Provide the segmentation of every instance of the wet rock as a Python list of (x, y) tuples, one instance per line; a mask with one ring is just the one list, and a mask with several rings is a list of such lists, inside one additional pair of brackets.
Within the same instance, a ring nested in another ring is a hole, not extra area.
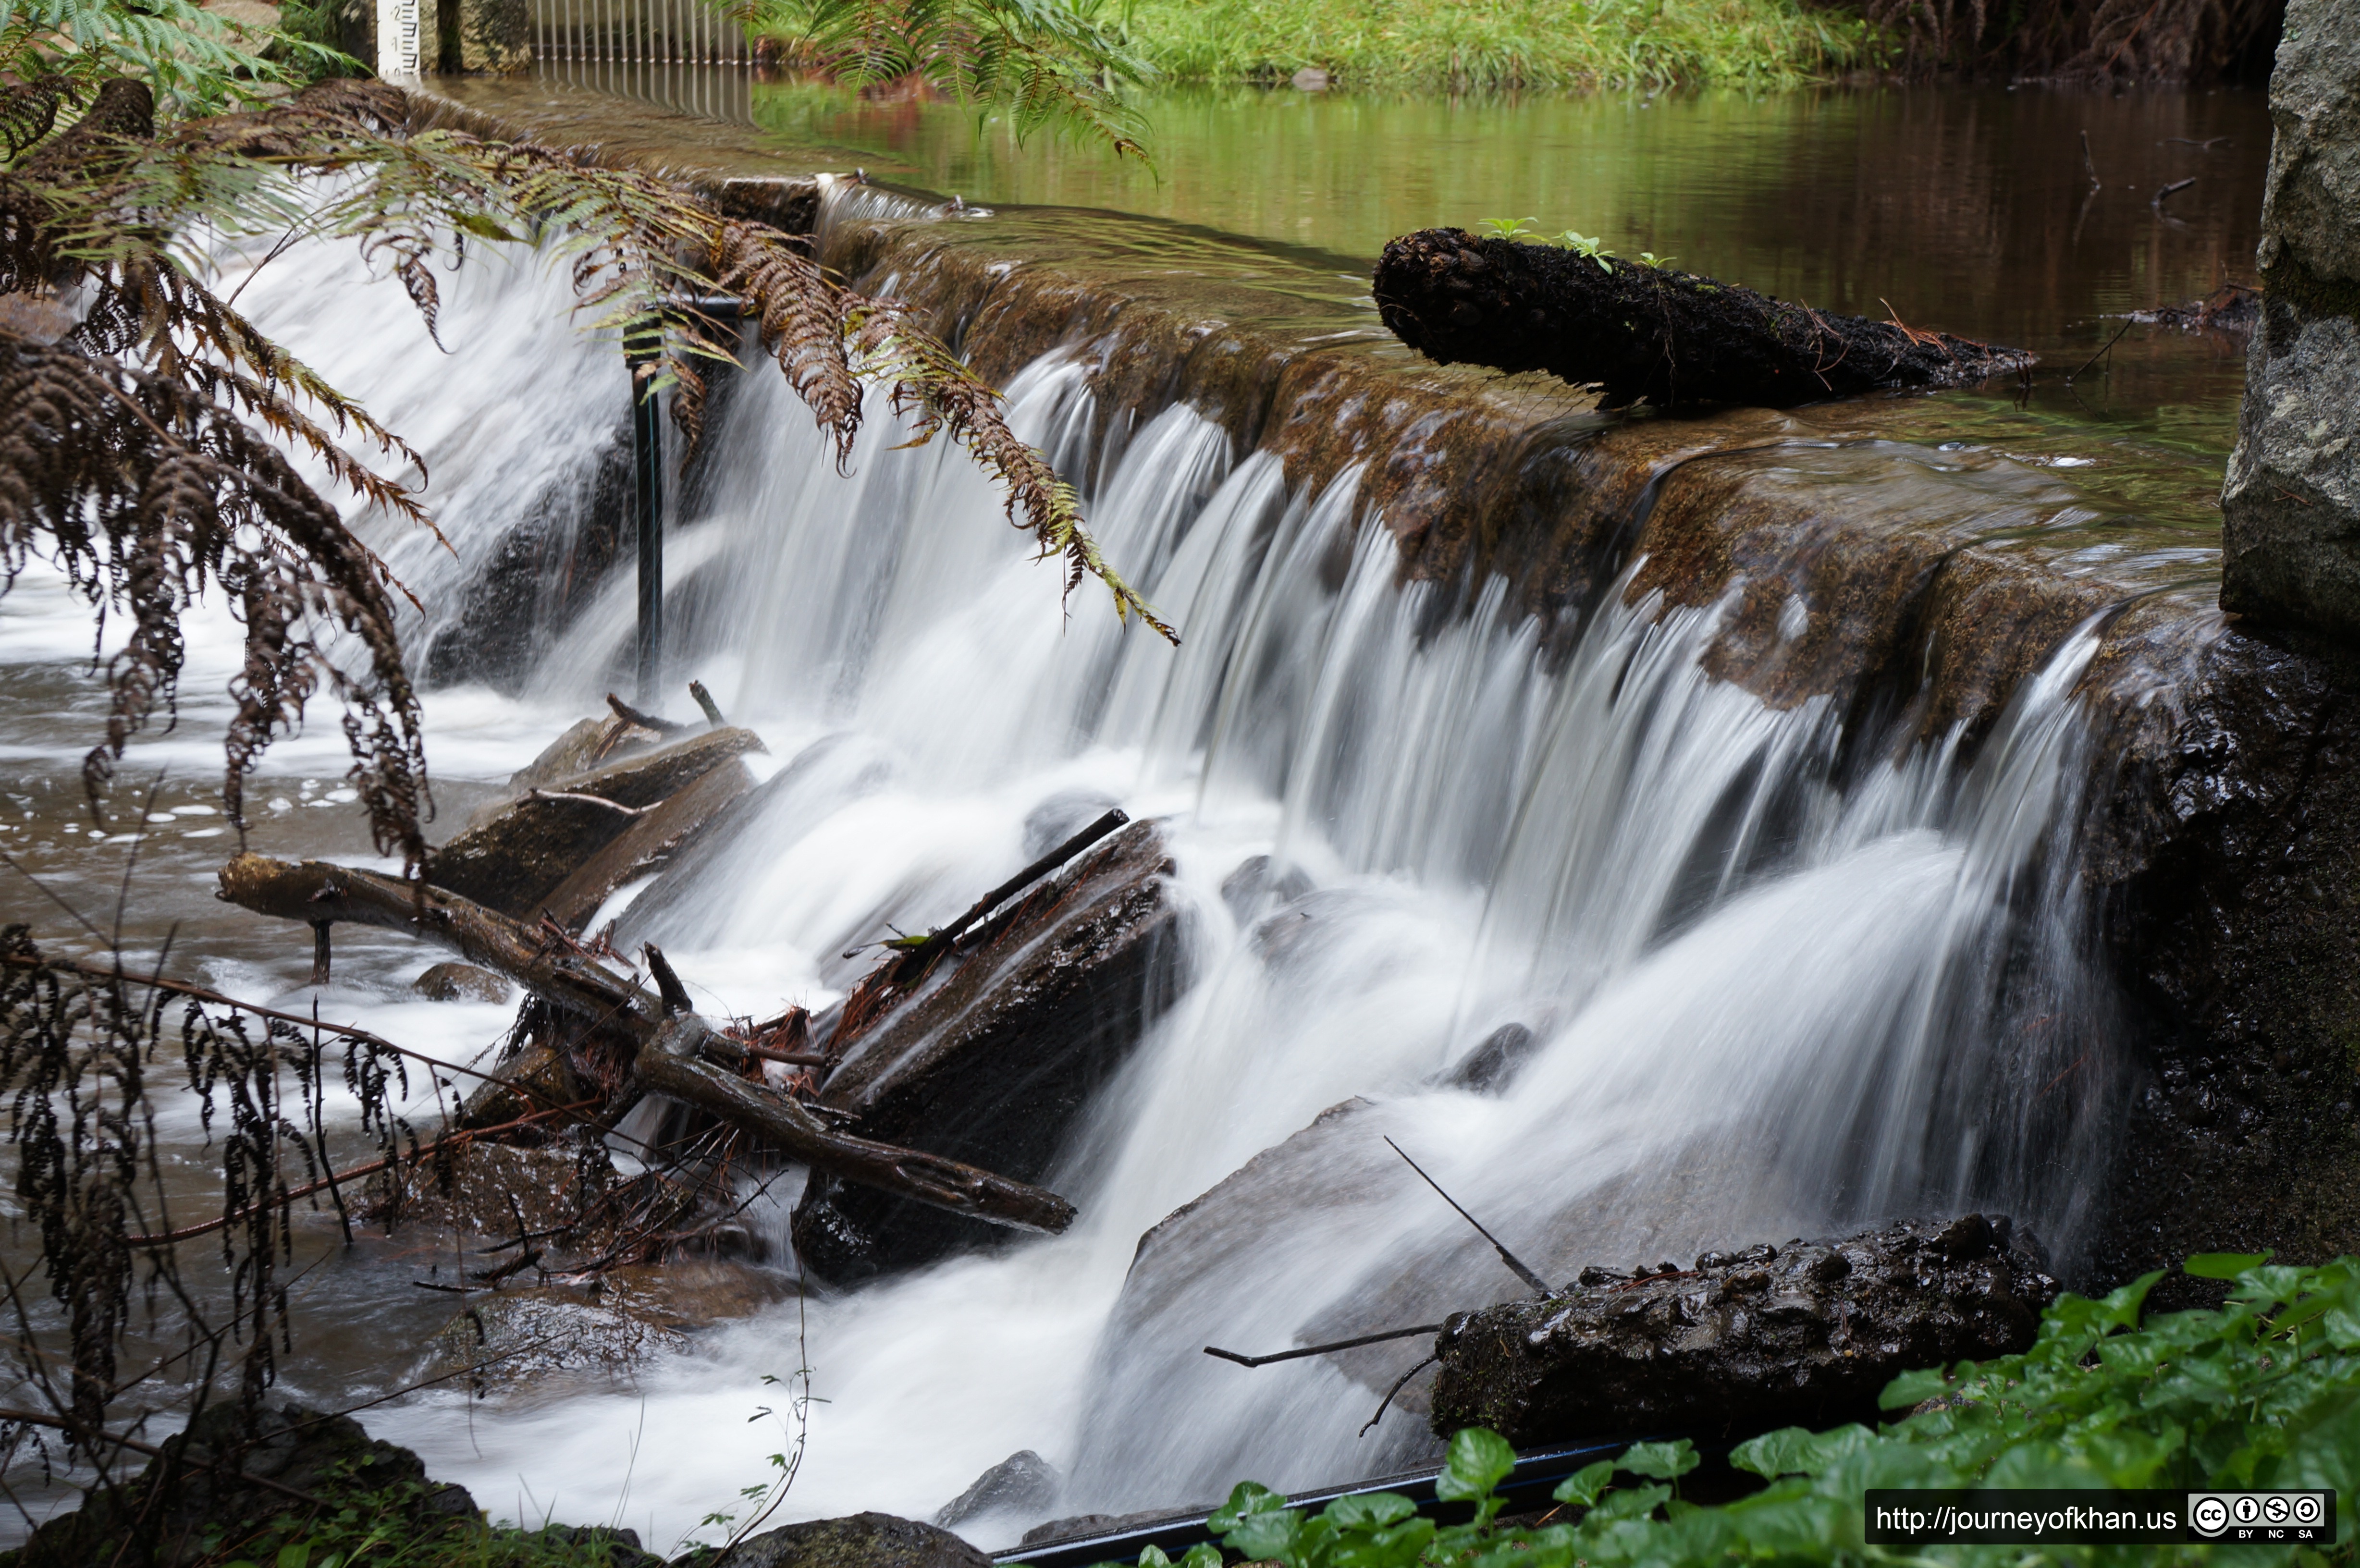
[(591, 602), (620, 559), (627, 535), (631, 477), (628, 427), (620, 418), (593, 460), (547, 490), (467, 576), (455, 615), (433, 630), (423, 648), (423, 670), (428, 684), (439, 686), (475, 681), (512, 694), (521, 690), (541, 655)]
[(1297, 900), (1312, 892), (1314, 885), (1308, 874), (1296, 866), (1276, 863), (1267, 855), (1256, 855), (1240, 863), (1220, 884), (1221, 898), (1234, 918), (1243, 923), (1268, 909)]
[(590, 1098), (563, 1050), (551, 1041), (537, 1040), (526, 1042), (515, 1053), (503, 1059), (497, 1067), (497, 1082), (483, 1083), (470, 1094), (462, 1107), (460, 1126), (470, 1128), (503, 1126), (541, 1109), (578, 1104)]
[(786, 1526), (751, 1538), (713, 1559), (706, 1568), (988, 1568), (992, 1560), (957, 1536), (935, 1526), (872, 1512)]
[(549, 914), (566, 929), (579, 931), (617, 889), (633, 879), (659, 869), (712, 824), (731, 805), (753, 788), (755, 780), (743, 763), (732, 757), (675, 792), (647, 814), (634, 819), (623, 833), (586, 860), (549, 895), (543, 904)]
[(1504, 1090), (1522, 1069), (1539, 1042), (1532, 1029), (1520, 1023), (1509, 1023), (1494, 1030), (1448, 1072), (1446, 1081), (1453, 1085), (1480, 1092)]
[(1115, 798), (1100, 790), (1079, 789), (1061, 791), (1042, 801), (1027, 813), (1023, 826), (1023, 855), (1027, 863), (1035, 861), (1121, 803)]
[[(861, 1136), (956, 1158), (1020, 1181), (1039, 1180), (1085, 1102), (1104, 1083), (1171, 998), (1170, 945), (1179, 938), (1180, 914), (1165, 883), (1173, 866), (1157, 825), (1146, 821), (1124, 827), (1019, 899), (1002, 926), (970, 952), (945, 961), (912, 996), (850, 1035), (832, 1039), (820, 1099)], [(962, 1247), (988, 1245), (1005, 1232), (814, 1173), (792, 1220), (798, 1258), (823, 1277), (841, 1281), (918, 1265)]]
[(1057, 1541), (1099, 1536), (1176, 1517), (1170, 1508), (1152, 1508), (1122, 1513), (1094, 1513), (1053, 1519), (1027, 1530), (1021, 1539), (1020, 1545), (1026, 1548)]
[(792, 1294), (792, 1281), (773, 1272), (716, 1261), (688, 1260), (658, 1267), (633, 1266), (606, 1270), (586, 1280), (533, 1284), (528, 1272), (491, 1292), (474, 1296), (432, 1341), (430, 1376), (466, 1376), (478, 1389), (520, 1388), (558, 1374), (623, 1375), (655, 1356), (685, 1349), (698, 1332), (716, 1323), (750, 1315)]
[(2011, 1247), (2008, 1223), (1972, 1215), (1938, 1225), (1906, 1224), (1842, 1239), (1701, 1256), (1691, 1269), (1622, 1276), (1595, 1269), (1566, 1290), (1451, 1316), (1435, 1343), (1441, 1367), (1432, 1396), (1432, 1430), (1441, 1435), (1472, 1424), (1490, 1426), (1520, 1446), (1598, 1434), (1650, 1431), (1735, 1434), (1790, 1424), (1823, 1425), (1873, 1412), (1883, 1387), (1901, 1371), (2028, 1349), (2058, 1286), (2031, 1250)]
[(180, 1484), (153, 1514), (148, 1501), (169, 1460), (158, 1457), (122, 1493), (86, 1497), (82, 1508), (42, 1524), (12, 1560), (15, 1568), (85, 1568), (103, 1563), (116, 1568), (181, 1568), (204, 1557), (207, 1537), (236, 1539), (240, 1532), (303, 1510), (285, 1492), (243, 1482), (238, 1472), (321, 1497), (331, 1508), (343, 1497), (370, 1495), (374, 1509), (407, 1518), (413, 1538), (475, 1525), (481, 1516), (464, 1488), (431, 1482), (415, 1453), (371, 1437), (349, 1416), (320, 1414), (290, 1403), (262, 1410), (251, 1440), (234, 1403), (214, 1405), (163, 1444), (185, 1467)]
[(552, 742), (533, 761), (509, 777), (508, 789), (512, 796), (586, 772), (602, 764), (660, 744), (663, 738), (658, 732), (637, 725), (611, 713), (581, 720)]
[(748, 730), (727, 728), (689, 737), (559, 779), (545, 788), (573, 798), (522, 797), (459, 833), (432, 856), (428, 877), (434, 884), (518, 919), (531, 919), (568, 878), (643, 818), (613, 807), (641, 808), (664, 800), (745, 753), (761, 749), (761, 742)]
[[(600, 1201), (617, 1177), (603, 1143), (594, 1138), (573, 1138), (532, 1148), (479, 1140), (467, 1143), (417, 1166), (371, 1176), (361, 1204), (364, 1215), (391, 1232), (406, 1225), (440, 1226), (482, 1236), (514, 1237), (520, 1221), (528, 1234), (558, 1231), (596, 1220)], [(580, 1245), (592, 1245), (587, 1232)]]
[(608, 1568), (665, 1568), (666, 1560), (645, 1550), (636, 1530), (626, 1528), (552, 1525), (524, 1534), (526, 1539), (546, 1551), (552, 1548), (570, 1549), (563, 1557), (578, 1559), (585, 1549), (605, 1548), (604, 1560)]
[[(2212, 617), (2183, 615), (2160, 604), (2125, 614), (2084, 685), (2105, 746), (2088, 769), (2100, 781), (2083, 829), (2085, 884), (2101, 915), (2105, 957), (2123, 991), (2125, 1061), (2095, 1045), (2066, 1083), (2105, 1104), (2118, 1129), (2085, 1264), (2093, 1285), (2119, 1282), (2202, 1250), (2276, 1251), (2283, 1262), (2317, 1262), (2360, 1248), (2360, 649), (2282, 647)], [(2220, 1290), (2174, 1274), (2151, 1300), (2163, 1310), (2217, 1299)]]
[(1022, 1450), (987, 1470), (967, 1489), (936, 1514), (933, 1522), (943, 1528), (953, 1528), (967, 1520), (1000, 1510), (1040, 1511), (1054, 1501), (1063, 1481), (1055, 1468), (1032, 1450)]
[(2274, 133), (2258, 253), (2263, 288), (2261, 329), (2251, 339), (2240, 432), (2223, 495), (2224, 565), (2221, 605), (2272, 623), (2347, 639), (2360, 635), (2360, 44), (2343, 0), (2291, 0), (2269, 88)]
[(498, 1004), (507, 1002), (514, 991), (507, 978), (477, 967), (456, 962), (444, 962), (432, 964), (411, 982), (411, 990), (427, 999), (438, 1001), (468, 1001)]

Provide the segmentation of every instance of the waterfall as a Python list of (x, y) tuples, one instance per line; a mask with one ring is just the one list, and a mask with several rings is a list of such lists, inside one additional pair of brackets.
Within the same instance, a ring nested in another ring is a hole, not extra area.
[[(774, 373), (735, 387), (672, 523), (672, 685), (698, 677), (772, 748), (764, 810), (722, 856), (693, 857), (609, 904), (623, 941), (660, 941), (710, 1007), (754, 1015), (838, 996), (868, 964), (846, 949), (950, 917), (1073, 811), (1104, 800), (1165, 820), (1191, 920), (1185, 991), (1089, 1113), (1051, 1181), (1081, 1206), (1076, 1230), (715, 1329), (622, 1391), (579, 1389), (453, 1421), (464, 1394), (426, 1394), (380, 1423), (498, 1512), (588, 1517), (630, 1475), (622, 1518), (670, 1538), (763, 1473), (779, 1432), (744, 1418), (806, 1354), (824, 1403), (784, 1520), (877, 1508), (923, 1517), (1016, 1447), (1039, 1449), (1070, 1475), (1062, 1512), (1204, 1501), (1247, 1475), (1285, 1487), (1373, 1474), (1431, 1449), (1415, 1401), (1357, 1435), (1407, 1353), (1246, 1371), (1199, 1355), (1422, 1321), (1515, 1293), (1492, 1255), (1385, 1147), (1389, 1135), (1546, 1275), (1972, 1206), (2005, 1210), (2070, 1253), (2102, 1140), (2110, 1025), (2070, 869), (2084, 733), (2073, 692), (2097, 641), (2086, 626), (2016, 691), (1989, 735), (1907, 745), (1817, 699), (1778, 710), (1699, 668), (1725, 604), (1674, 609), (1620, 586), (1578, 627), (1541, 627), (1496, 580), (1459, 595), (1401, 580), (1394, 544), (1349, 470), (1314, 494), (1185, 403), (1131, 421), (1098, 407), (1084, 354), (1051, 352), (1008, 387), (1010, 419), (1074, 475), (1109, 555), (1182, 632), (1176, 649), (1059, 581), (957, 451), (899, 451), (880, 405), (846, 475)], [(500, 365), (487, 380), (362, 344), (342, 379), (432, 453), (454, 556), (403, 546), (430, 641), (530, 515), (587, 488), (623, 407), (613, 347), (563, 335), (554, 285), (525, 267), (467, 283), (445, 320), (516, 332), (466, 357)], [(521, 713), (594, 712), (630, 648), (632, 586), (618, 575), (586, 595), (517, 682)], [(273, 329), (320, 328), (305, 310), (403, 308), (395, 289), (319, 274), (256, 291)], [(1531, 1032), (1521, 1073), (1491, 1093), (1454, 1085), (1449, 1070), (1510, 1024)], [(1240, 1171), (1219, 1202), (1138, 1250), (1142, 1233)], [(976, 1527), (995, 1546), (1035, 1520), (1001, 1517)]]

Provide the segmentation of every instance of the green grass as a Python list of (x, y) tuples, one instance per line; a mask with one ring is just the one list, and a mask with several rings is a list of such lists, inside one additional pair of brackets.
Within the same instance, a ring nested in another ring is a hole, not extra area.
[(1303, 67), (1323, 67), (1343, 87), (1444, 90), (1562, 89), (1602, 86), (1738, 84), (1792, 85), (1874, 63), (1879, 38), (1854, 12), (1805, 7), (1796, 0), (1134, 0), (1127, 20), (1131, 42), (1169, 79), (1182, 82), (1284, 81)]

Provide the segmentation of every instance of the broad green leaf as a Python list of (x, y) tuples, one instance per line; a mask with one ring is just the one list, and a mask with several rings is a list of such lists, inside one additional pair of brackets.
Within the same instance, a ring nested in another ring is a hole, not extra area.
[(1731, 1465), (1770, 1480), (1789, 1474), (1806, 1473), (1812, 1468), (1815, 1435), (1802, 1427), (1788, 1427), (1760, 1435), (1736, 1446), (1730, 1454)]
[(1551, 1495), (1557, 1501), (1585, 1508), (1593, 1505), (1598, 1497), (1611, 1483), (1615, 1465), (1612, 1460), (1597, 1462), (1586, 1466), (1560, 1483)]
[(2222, 1280), (2234, 1280), (2240, 1274), (2267, 1263), (2273, 1255), (2270, 1251), (2254, 1254), (2224, 1253), (2196, 1254), (2187, 1258), (2182, 1266), (2185, 1273), (2193, 1278)]
[(1190, 1547), (1180, 1562), (1180, 1568), (1222, 1568), (1223, 1558), (1219, 1548), (1209, 1542), (1201, 1541)]
[(1951, 1391), (1951, 1383), (1942, 1369), (1928, 1369), (1903, 1373), (1887, 1385), (1879, 1397), (1879, 1409), (1891, 1410), (1911, 1407)]
[(1207, 1518), (1207, 1529), (1214, 1533), (1221, 1534), (1237, 1528), (1246, 1519), (1255, 1515), (1277, 1510), (1284, 1507), (1284, 1497), (1259, 1483), (1248, 1481), (1239, 1483), (1233, 1489), (1224, 1506)]
[(1473, 1427), (1461, 1430), (1451, 1439), (1444, 1469), (1436, 1485), (1437, 1497), (1448, 1501), (1487, 1497), (1515, 1465), (1515, 1453), (1504, 1438), (1486, 1428)]
[(1414, 1513), (1415, 1506), (1409, 1498), (1396, 1494), (1378, 1492), (1349, 1495), (1337, 1498), (1328, 1505), (1322, 1515), (1341, 1528), (1372, 1530), (1390, 1525)]
[(1616, 1464), (1618, 1469), (1656, 1480), (1673, 1480), (1695, 1469), (1701, 1461), (1688, 1439), (1642, 1443), (1632, 1446)]
[(1151, 1543), (1142, 1548), (1137, 1561), (1137, 1568), (1170, 1568), (1170, 1558), (1158, 1545)]
[(1666, 1486), (1656, 1485), (1637, 1488), (1619, 1489), (1610, 1493), (1592, 1510), (1585, 1523), (1602, 1523), (1649, 1518), (1657, 1507), (1671, 1497), (1671, 1489)]
[(1240, 1517), (1235, 1527), (1223, 1534), (1223, 1545), (1251, 1561), (1263, 1561), (1284, 1557), (1291, 1552), (1304, 1522), (1300, 1511), (1281, 1507), (1264, 1507)]

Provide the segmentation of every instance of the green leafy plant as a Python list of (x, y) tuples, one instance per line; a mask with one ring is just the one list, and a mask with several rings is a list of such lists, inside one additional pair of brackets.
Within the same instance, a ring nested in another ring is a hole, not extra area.
[(1480, 220), (1489, 236), (1513, 241), (1520, 241), (1532, 236), (1537, 219), (1528, 216), (1522, 218), (1490, 217)]
[(1642, 263), (1651, 268), (1661, 269), (1668, 268), (1676, 257), (1670, 256), (1657, 256), (1655, 253), (1643, 251), (1639, 258)]
[[(1916, 1410), (1891, 1426), (1775, 1431), (1738, 1446), (1730, 1461), (1766, 1483), (1750, 1497), (1711, 1508), (1682, 1501), (1677, 1484), (1700, 1462), (1688, 1441), (1642, 1443), (1581, 1469), (1554, 1490), (1564, 1520), (1533, 1528), (1498, 1528), (1498, 1487), (1515, 1458), (1498, 1433), (1470, 1428), (1453, 1438), (1437, 1496), (1475, 1503), (1473, 1519), (1449, 1527), (1416, 1516), (1410, 1499), (1389, 1493), (1347, 1497), (1309, 1516), (1256, 1483), (1240, 1484), (1207, 1524), (1231, 1553), (1295, 1568), (1577, 1568), (1905, 1561), (1863, 1544), (1862, 1498), (1867, 1487), (2328, 1488), (2337, 1492), (2342, 1540), (2332, 1560), (2350, 1562), (2360, 1467), (2360, 1260), (2345, 1258), (2315, 1269), (2268, 1266), (2267, 1256), (2214, 1254), (2187, 1258), (2187, 1274), (2231, 1283), (2223, 1307), (2145, 1317), (2142, 1305), (2161, 1274), (2150, 1274), (2098, 1301), (2067, 1294), (2046, 1312), (2035, 1345), (2021, 1356), (1904, 1374), (1885, 1391), (1884, 1407)], [(2037, 1559), (2123, 1565), (2209, 1561), (2211, 1547), (2079, 1547)], [(1954, 1546), (1907, 1560), (1998, 1566), (2031, 1561), (2021, 1546)], [(2331, 1559), (2295, 1543), (2237, 1547), (2238, 1563), (2320, 1565)], [(1183, 1559), (1183, 1568), (1217, 1568), (1201, 1546)]]
[[(337, 51), (311, 39), (242, 29), (189, 0), (142, 0), (137, 6), (119, 0), (0, 0), (0, 84), (49, 83), (69, 105), (88, 101), (101, 82), (122, 75), (149, 83), (160, 111), (169, 115), (204, 114), (260, 102), (352, 62)], [(11, 157), (31, 142), (12, 137), (5, 150)]]
[(789, 61), (845, 86), (869, 93), (914, 83), (982, 112), (1005, 113), (1021, 137), (1045, 127), (1072, 128), (1102, 137), (1119, 156), (1147, 157), (1144, 122), (1125, 101), (1122, 90), (1156, 75), (1155, 70), (1131, 49), (1120, 27), (1109, 19), (1100, 0), (718, 0), (724, 10)]
[(1612, 254), (1603, 250), (1601, 237), (1584, 236), (1569, 229), (1557, 235), (1557, 243), (1596, 262), (1603, 271), (1611, 274), (1612, 270)]

